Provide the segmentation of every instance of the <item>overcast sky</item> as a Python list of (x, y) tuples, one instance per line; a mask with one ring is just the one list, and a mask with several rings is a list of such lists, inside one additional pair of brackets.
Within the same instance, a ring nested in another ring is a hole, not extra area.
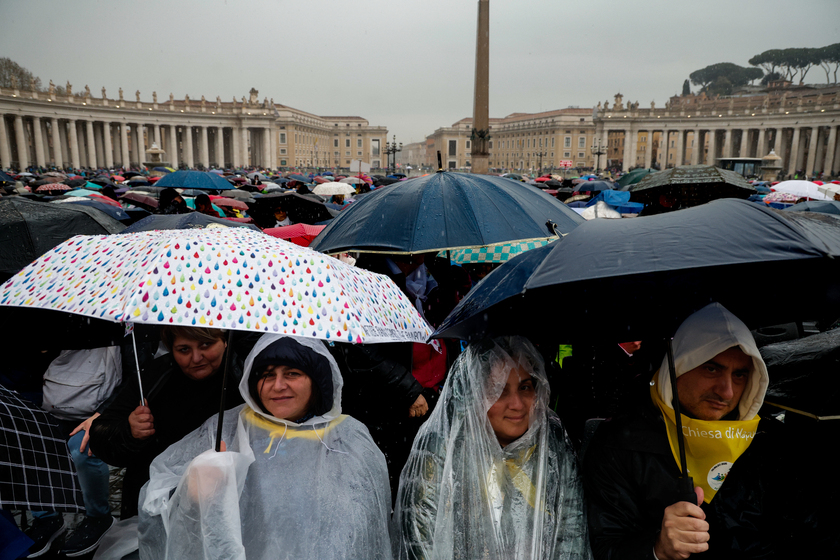
[[(472, 115), (477, 0), (0, 0), (0, 57), (9, 57), (39, 76), (45, 84), (63, 85), (69, 80), (77, 92), (87, 84), (97, 97), (103, 85), (112, 99), (120, 86), (130, 100), (139, 88), (143, 101), (151, 101), (152, 90), (165, 100), (171, 91), (177, 98), (241, 98), (252, 88), (280, 103), (321, 115), (359, 115), (376, 125), (383, 125), (403, 143), (419, 141), (436, 129)], [(772, 48), (819, 47), (840, 41), (840, 0), (707, 0), (692, 2), (669, 0), (490, 0), (490, 116), (499, 118), (514, 112), (536, 112), (573, 106), (590, 107), (620, 92), (630, 101), (662, 106), (692, 71), (720, 61), (746, 65), (751, 56)], [(816, 67), (807, 74), (807, 82), (825, 83), (825, 72)]]

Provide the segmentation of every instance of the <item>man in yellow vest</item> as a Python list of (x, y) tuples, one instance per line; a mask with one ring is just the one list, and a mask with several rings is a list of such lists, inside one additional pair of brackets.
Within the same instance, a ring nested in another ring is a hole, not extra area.
[(677, 479), (681, 476), (676, 428), (667, 358), (653, 376), (633, 411), (600, 425), (584, 457), (584, 474), (591, 539), (595, 559), (675, 560), (700, 554), (700, 558), (786, 558), (785, 550), (799, 555), (828, 543), (817, 538), (817, 501), (804, 495), (806, 469), (792, 461), (794, 445), (784, 425), (773, 418), (762, 419), (758, 416), (768, 384), (768, 372), (751, 334), (744, 323), (716, 302), (685, 319), (672, 340), (688, 472), (695, 485), (696, 502), (679, 501)]

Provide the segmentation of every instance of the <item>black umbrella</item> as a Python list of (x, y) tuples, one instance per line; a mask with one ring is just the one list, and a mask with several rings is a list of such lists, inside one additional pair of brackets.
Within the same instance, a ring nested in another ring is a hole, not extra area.
[(784, 209), (785, 211), (806, 212), (814, 212), (837, 215), (840, 215), (840, 201), (832, 200), (824, 200), (822, 201), (806, 201), (795, 204)]
[(197, 212), (193, 212), (185, 214), (162, 215), (156, 214), (150, 215), (136, 222), (124, 230), (125, 233), (130, 233), (142, 231), (149, 231), (169, 229), (192, 229), (212, 227), (245, 227), (259, 231), (256, 226), (210, 216)]
[(746, 199), (751, 195), (756, 193), (755, 189), (738, 173), (708, 165), (694, 165), (677, 167), (644, 176), (639, 182), (630, 186), (631, 200), (646, 204), (645, 213), (650, 214), (696, 206), (721, 198), (735, 198)]
[(282, 206), (294, 223), (314, 224), (334, 218), (339, 212), (327, 208), (324, 203), (313, 198), (290, 191), (291, 192), (265, 194), (248, 205), (258, 217), (264, 219), (273, 216), (273, 212), (276, 207)]
[(65, 436), (60, 429), (45, 412), (19, 397), (17, 393), (0, 386), (0, 470), (0, 508), (11, 509), (44, 510), (75, 513), (84, 511), (83, 500), (74, 465), (70, 456)]
[(98, 235), (117, 233), (126, 228), (123, 224), (96, 209), (74, 204), (50, 204), (32, 201), (22, 197), (11, 197), (0, 200), (0, 278), (4, 279), (14, 274), (41, 255), (69, 238), (79, 234)]

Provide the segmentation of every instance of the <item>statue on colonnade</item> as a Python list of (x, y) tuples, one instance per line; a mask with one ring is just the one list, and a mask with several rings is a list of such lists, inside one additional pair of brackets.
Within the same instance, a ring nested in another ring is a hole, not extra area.
[(141, 101), (140, 96), (140, 92), (141, 91), (137, 90), (135, 96), (136, 94), (136, 100), (139, 104)]
[(119, 91), (119, 99), (120, 101), (124, 101), (124, 93), (122, 88), (120, 86)]
[(158, 102), (156, 91), (153, 91), (153, 96), (152, 94), (153, 99), (153, 103), (155, 104), (159, 103)]
[(56, 88), (52, 80), (50, 80), (49, 85), (48, 92), (50, 96), (50, 97), (54, 97), (56, 92)]
[(66, 84), (65, 91), (65, 92), (68, 97), (71, 96), (72, 96), (72, 86), (68, 79)]

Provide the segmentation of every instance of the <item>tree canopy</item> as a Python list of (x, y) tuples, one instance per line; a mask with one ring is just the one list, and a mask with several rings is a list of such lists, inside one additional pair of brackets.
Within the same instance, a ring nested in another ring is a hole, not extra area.
[(41, 79), (35, 76), (27, 69), (8, 58), (4, 57), (0, 59), (0, 87), (12, 87), (13, 83), (13, 77), (17, 79), (18, 87), (22, 89), (28, 89), (31, 81), (34, 79), (36, 91), (41, 89)]
[(777, 73), (790, 82), (803, 82), (809, 70), (815, 66), (821, 66), (825, 72), (827, 83), (837, 83), (837, 72), (840, 65), (840, 42), (820, 48), (801, 48), (771, 49), (756, 55), (749, 60), (749, 64), (760, 67), (768, 74)]
[[(714, 64), (693, 72), (689, 76), (692, 83), (708, 93), (717, 93), (726, 94), (731, 93), (732, 88), (747, 85), (749, 82), (763, 78), (764, 73), (761, 69), (741, 67), (733, 63), (725, 62)], [(713, 87), (714, 83), (718, 85)]]

